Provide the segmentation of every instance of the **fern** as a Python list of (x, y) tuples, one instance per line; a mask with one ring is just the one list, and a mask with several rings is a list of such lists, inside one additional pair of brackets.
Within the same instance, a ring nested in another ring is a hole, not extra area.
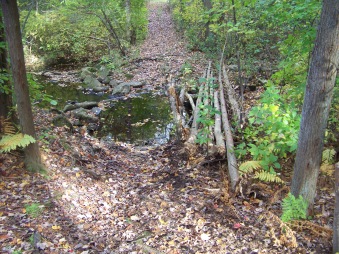
[(4, 135), (0, 141), (0, 153), (8, 152), (12, 150), (14, 150), (18, 147), (25, 147), (32, 143), (34, 143), (36, 140), (31, 136), (26, 134), (18, 133), (19, 134), (9, 135)]
[(243, 163), (239, 166), (239, 170), (241, 175), (246, 173), (247, 174), (252, 173), (256, 170), (261, 168), (261, 161), (247, 161)]
[(0, 119), (0, 136), (1, 138), (1, 134), (8, 135), (14, 135), (16, 132), (16, 130), (12, 123), (9, 119), (10, 118), (4, 119), (2, 116)]
[(334, 157), (336, 153), (337, 152), (333, 149), (325, 149), (322, 154), (322, 163), (325, 164), (333, 164), (334, 162)]
[(280, 183), (284, 183), (284, 181), (279, 177), (269, 172), (262, 170), (260, 171), (255, 173), (254, 178), (257, 179), (262, 180), (260, 181), (271, 182)]
[(262, 169), (262, 164), (261, 166), (262, 161), (246, 161), (239, 166), (240, 175), (255, 173), (254, 178), (262, 181), (269, 182), (283, 183), (283, 180), (282, 180), (277, 176), (271, 173), (264, 170), (257, 171), (260, 169)]
[(302, 196), (299, 196), (299, 198), (295, 198), (295, 196), (290, 193), (289, 193), (287, 197), (283, 199), (282, 203), (282, 207), (283, 213), (281, 218), (283, 222), (287, 222), (291, 220), (298, 219), (306, 219), (307, 217), (307, 212), (308, 204), (306, 200), (304, 200)]

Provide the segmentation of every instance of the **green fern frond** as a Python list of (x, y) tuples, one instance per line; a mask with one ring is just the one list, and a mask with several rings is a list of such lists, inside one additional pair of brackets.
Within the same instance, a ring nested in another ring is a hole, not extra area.
[(6, 152), (10, 152), (8, 151), (14, 150), (18, 147), (25, 147), (32, 143), (36, 142), (36, 140), (31, 136), (26, 134), (18, 133), (20, 134), (10, 135), (4, 135), (0, 141), (0, 151), (1, 153)]
[(239, 170), (241, 175), (247, 173), (252, 173), (256, 170), (261, 168), (262, 167), (261, 165), (261, 161), (247, 161), (243, 163), (239, 166)]
[(322, 163), (325, 164), (332, 164), (334, 159), (334, 157), (336, 153), (336, 152), (333, 148), (331, 149), (325, 149), (322, 154)]
[(308, 204), (306, 200), (301, 196), (297, 197), (299, 198), (295, 198), (295, 196), (290, 193), (289, 193), (287, 197), (283, 199), (282, 203), (282, 207), (283, 213), (281, 218), (283, 222), (287, 222), (294, 219), (306, 219), (307, 217), (307, 212)]
[(255, 173), (254, 178), (257, 179), (262, 180), (260, 181), (271, 182), (280, 183), (284, 183), (284, 181), (279, 178), (279, 177), (268, 172), (263, 170), (260, 171)]

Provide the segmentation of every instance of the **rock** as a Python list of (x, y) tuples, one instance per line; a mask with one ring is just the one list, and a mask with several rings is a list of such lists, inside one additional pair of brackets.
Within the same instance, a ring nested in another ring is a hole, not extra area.
[(99, 115), (101, 113), (102, 109), (98, 107), (94, 107), (90, 110), (96, 115)]
[(108, 76), (100, 82), (104, 83), (102, 84), (109, 84), (109, 83), (111, 80), (109, 76)]
[(116, 80), (112, 80), (109, 82), (109, 86), (113, 88), (117, 86), (122, 83), (124, 82), (122, 81)]
[(92, 108), (98, 106), (98, 103), (96, 102), (83, 102), (79, 103), (69, 104), (64, 107), (63, 112), (65, 112), (79, 108)]
[(89, 76), (87, 76), (84, 80), (84, 82), (86, 86), (83, 87), (87, 88), (94, 89), (94, 88), (102, 86), (101, 85), (101, 84), (96, 78)]
[(88, 123), (98, 122), (100, 120), (97, 117), (93, 116), (90, 115), (91, 110), (87, 110), (83, 108), (79, 108), (73, 111), (74, 116), (80, 120), (82, 120)]
[(101, 82), (107, 78), (109, 74), (110, 71), (109, 70), (106, 66), (101, 66), (99, 70), (97, 76), (98, 74), (98, 80), (102, 81)]
[(143, 82), (136, 81), (132, 81), (130, 82), (125, 82), (125, 84), (130, 86), (134, 88), (140, 88), (144, 85)]
[(130, 91), (131, 90), (130, 85), (129, 85), (125, 83), (122, 83), (117, 86), (115, 87), (114, 88), (112, 92), (112, 95), (121, 94), (128, 94)]
[(88, 77), (92, 77), (93, 78), (97, 76), (95, 75), (96, 69), (92, 67), (86, 67), (82, 68), (80, 76), (81, 80), (85, 80), (87, 76)]
[(108, 87), (98, 86), (99, 87), (94, 87), (93, 90), (93, 92), (98, 93), (107, 91), (110, 89)]
[(136, 88), (141, 88), (144, 84), (144, 83), (137, 81), (132, 81), (130, 82), (124, 82), (114, 87), (113, 90), (112, 95), (119, 94), (128, 94), (130, 92), (131, 88), (131, 87)]

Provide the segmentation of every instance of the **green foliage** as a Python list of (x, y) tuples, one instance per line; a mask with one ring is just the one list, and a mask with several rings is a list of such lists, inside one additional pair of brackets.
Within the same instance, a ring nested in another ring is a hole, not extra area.
[(258, 169), (262, 168), (261, 163), (260, 161), (247, 161), (243, 163), (239, 166), (239, 171), (240, 175), (251, 173)]
[(274, 173), (263, 171), (265, 170), (260, 170), (262, 171), (255, 172), (255, 174), (253, 178), (262, 181), (267, 182), (280, 183), (284, 183), (284, 181), (273, 172)]
[(283, 213), (281, 218), (283, 222), (287, 222), (291, 220), (305, 219), (307, 218), (307, 214), (308, 204), (306, 200), (305, 201), (301, 195), (297, 198), (295, 198), (290, 192), (287, 197), (283, 199), (282, 203), (282, 207)]
[(214, 118), (215, 114), (220, 114), (220, 112), (218, 111), (213, 107), (207, 103), (205, 105), (205, 101), (210, 100), (212, 99), (209, 93), (209, 89), (213, 89), (217, 86), (213, 83), (213, 79), (208, 80), (202, 79), (199, 81), (207, 82), (207, 85), (202, 95), (202, 102), (198, 107), (200, 108), (197, 123), (200, 123), (202, 127), (201, 128), (198, 132), (196, 142), (200, 144), (200, 145), (204, 144), (208, 144), (211, 140), (210, 135), (210, 130), (214, 124)]
[(36, 142), (36, 140), (32, 137), (31, 136), (26, 134), (18, 133), (19, 134), (11, 135), (4, 135), (0, 141), (0, 153), (2, 153), (9, 152), (9, 151), (17, 149), (19, 147), (25, 147), (32, 143)]
[(47, 102), (49, 104), (54, 106), (58, 104), (58, 102), (52, 98), (54, 97), (50, 95), (45, 93), (44, 87), (43, 85), (35, 80), (33, 75), (32, 74), (28, 74), (27, 77), (29, 85), (29, 90), (30, 96), (32, 99), (34, 101), (38, 103), (42, 102), (43, 103)]
[(22, 251), (18, 250), (16, 250), (11, 253), (13, 254), (22, 254)]
[[(31, 12), (25, 8), (21, 11), (21, 22), (26, 24), (24, 36), (28, 51), (34, 54), (44, 57), (47, 64), (53, 63), (57, 61), (71, 61), (96, 60), (106, 54), (110, 55), (117, 46), (116, 38), (118, 38), (123, 47), (128, 48), (130, 39), (131, 38), (127, 38), (127, 29), (132, 29), (136, 40), (140, 40), (144, 39), (147, 33), (147, 12), (145, 0), (130, 0), (130, 26), (127, 25), (125, 2), (121, 0), (113, 1), (99, 0), (101, 1), (85, 0), (76, 1), (72, 0), (64, 4), (49, 5), (48, 10), (41, 12)], [(112, 29), (114, 30), (115, 34), (113, 37)]]
[(43, 206), (38, 203), (33, 203), (29, 205), (25, 205), (25, 209), (27, 214), (31, 217), (34, 218), (38, 217), (43, 211)]
[(325, 149), (322, 154), (322, 163), (325, 164), (331, 164), (335, 163), (334, 159), (336, 154), (336, 151), (333, 149)]
[(286, 158), (288, 154), (296, 152), (300, 120), (300, 116), (294, 106), (293, 108), (293, 103), (289, 104), (285, 103), (277, 89), (272, 86), (269, 86), (263, 95), (258, 106), (252, 108), (248, 116), (249, 125), (244, 129), (244, 136), (246, 141), (238, 146), (236, 150), (239, 157), (246, 155), (248, 151), (255, 161), (261, 161), (263, 169), (274, 174), (275, 169), (279, 169), (280, 165), (278, 161), (279, 158)]
[(202, 48), (205, 35), (205, 33), (203, 16), (204, 12), (203, 3), (201, 0), (192, 0), (194, 1), (186, 0), (171, 0), (170, 3), (172, 7), (172, 11), (173, 17), (177, 25), (180, 29), (184, 29), (185, 33), (188, 38), (189, 42), (189, 49)]
[(254, 172), (254, 174), (253, 178), (261, 181), (268, 182), (283, 183), (283, 181), (277, 176), (275, 172), (268, 172), (264, 170), (262, 170), (263, 165), (263, 161), (246, 161), (239, 166), (239, 171), (241, 176), (250, 174)]

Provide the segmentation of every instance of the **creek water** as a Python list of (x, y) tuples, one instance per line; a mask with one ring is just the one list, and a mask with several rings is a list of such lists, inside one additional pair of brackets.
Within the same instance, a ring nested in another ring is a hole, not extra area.
[[(110, 103), (105, 103), (106, 106), (98, 115), (100, 122), (98, 129), (92, 133), (93, 136), (109, 140), (132, 143), (138, 145), (159, 144), (163, 144), (169, 141), (171, 131), (173, 127), (170, 109), (167, 97), (164, 95), (148, 93), (142, 93), (127, 97), (118, 97), (109, 99), (109, 94), (101, 93), (97, 94), (93, 93), (85, 93), (81, 90), (77, 88), (82, 85), (78, 83), (52, 83), (46, 80), (39, 78), (39, 82), (43, 84), (45, 93), (52, 96), (58, 103), (57, 108), (62, 109), (68, 103), (91, 101), (99, 102), (108, 99)], [(41, 103), (41, 107), (51, 107)]]

